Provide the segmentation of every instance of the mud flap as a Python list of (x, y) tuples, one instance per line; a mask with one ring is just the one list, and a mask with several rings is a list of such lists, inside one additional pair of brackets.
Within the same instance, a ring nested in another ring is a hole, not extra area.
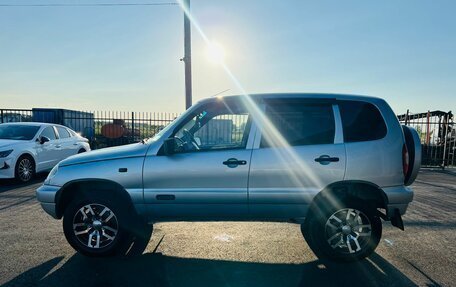
[(394, 226), (404, 231), (404, 226), (403, 221), (398, 209), (395, 209), (393, 214), (394, 215), (390, 217), (391, 223)]

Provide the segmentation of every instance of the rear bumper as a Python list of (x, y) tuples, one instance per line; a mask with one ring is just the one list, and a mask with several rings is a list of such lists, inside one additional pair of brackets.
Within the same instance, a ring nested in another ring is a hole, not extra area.
[(55, 198), (57, 192), (59, 191), (61, 187), (57, 186), (47, 185), (43, 185), (37, 189), (36, 192), (37, 199), (40, 203), (44, 211), (50, 215), (54, 218), (58, 218), (57, 216)]
[(414, 194), (413, 190), (409, 187), (403, 186), (395, 186), (393, 187), (382, 188), (388, 199), (387, 209), (386, 207), (387, 216), (390, 217), (395, 215), (396, 209), (400, 215), (404, 215), (410, 203), (413, 199)]

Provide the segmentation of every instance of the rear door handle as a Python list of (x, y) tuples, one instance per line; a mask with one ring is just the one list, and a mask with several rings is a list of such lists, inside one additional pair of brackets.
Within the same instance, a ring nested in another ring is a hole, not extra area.
[(328, 155), (321, 155), (320, 157), (316, 158), (315, 157), (315, 161), (323, 165), (327, 165), (332, 162), (339, 162), (339, 157), (331, 157)]
[(229, 166), (227, 167), (233, 168), (237, 167), (239, 165), (246, 165), (247, 163), (247, 161), (243, 160), (239, 160), (235, 158), (231, 158), (223, 162), (223, 164)]

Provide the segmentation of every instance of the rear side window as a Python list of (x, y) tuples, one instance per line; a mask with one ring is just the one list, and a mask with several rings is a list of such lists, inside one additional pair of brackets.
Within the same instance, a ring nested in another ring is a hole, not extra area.
[(281, 136), (281, 138), (270, 128), (265, 127), (262, 133), (262, 137), (260, 147), (266, 147), (279, 146), (283, 145), (283, 139), (291, 146), (309, 145), (326, 144), (330, 144), (334, 143), (335, 129), (334, 116), (331, 104), (320, 105), (301, 103), (294, 101), (287, 104), (284, 100), (282, 103), (268, 106), (266, 110), (266, 116)]
[(65, 138), (69, 138), (70, 136), (70, 135), (67, 129), (62, 127), (56, 126), (58, 127), (56, 127), (59, 134), (59, 138), (63, 139)]
[(339, 103), (339, 106), (342, 119), (344, 138), (344, 142), (355, 142), (368, 141), (380, 139), (386, 136), (387, 130), (383, 117), (377, 107), (369, 103), (353, 101), (344, 101)]

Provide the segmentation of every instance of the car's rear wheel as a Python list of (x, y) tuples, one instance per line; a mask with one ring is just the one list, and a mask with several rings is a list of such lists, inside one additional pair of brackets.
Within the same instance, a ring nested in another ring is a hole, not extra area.
[(347, 203), (343, 203), (338, 207), (330, 207), (329, 204), (315, 205), (311, 210), (302, 228), (303, 234), (309, 246), (319, 258), (325, 258), (337, 261), (354, 261), (362, 259), (372, 254), (380, 241), (382, 230), (382, 226), (380, 218), (376, 215), (375, 208), (361, 202), (353, 200)]
[(27, 155), (24, 155), (18, 158), (15, 168), (15, 179), (21, 182), (28, 182), (34, 178), (35, 174), (35, 163), (32, 157)]

